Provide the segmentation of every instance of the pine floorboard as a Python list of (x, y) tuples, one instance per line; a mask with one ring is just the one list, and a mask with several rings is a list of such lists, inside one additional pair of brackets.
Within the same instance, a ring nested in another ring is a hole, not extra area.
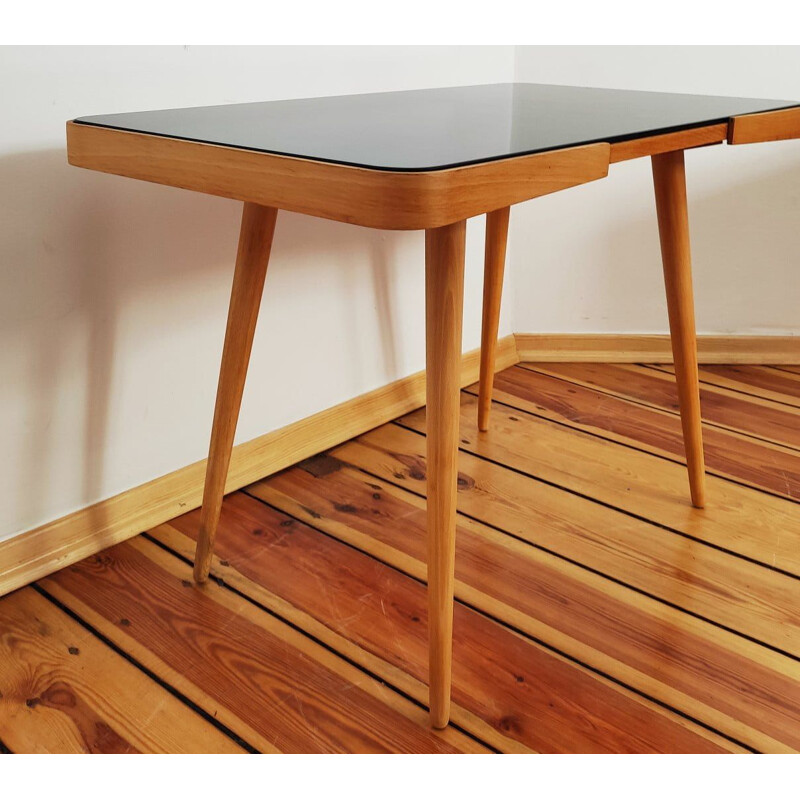
[(674, 378), (667, 365), (520, 364), (497, 374), (490, 431), (476, 430), (477, 386), (462, 392), (452, 724), (443, 733), (430, 730), (426, 719), (425, 414), (424, 408), (225, 497), (210, 583), (198, 589), (190, 578), (199, 514), (196, 510), (0, 599), (0, 752), (697, 752), (800, 752), (800, 370), (791, 367), (705, 366), (700, 370), (709, 503), (702, 512), (689, 505)]

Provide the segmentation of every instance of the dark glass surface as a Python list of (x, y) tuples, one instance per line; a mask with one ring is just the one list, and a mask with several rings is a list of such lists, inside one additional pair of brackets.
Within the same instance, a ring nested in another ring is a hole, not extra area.
[(599, 141), (615, 142), (725, 121), (732, 116), (800, 105), (797, 101), (766, 100), (515, 83), (228, 105), (84, 117), (75, 121), (87, 124), (383, 170), (429, 170), (494, 160)]

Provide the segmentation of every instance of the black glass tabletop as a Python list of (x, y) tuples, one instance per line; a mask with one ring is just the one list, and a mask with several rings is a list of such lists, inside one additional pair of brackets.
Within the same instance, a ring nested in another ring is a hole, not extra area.
[(612, 143), (727, 121), (732, 116), (798, 106), (800, 102), (603, 89), (523, 83), (511, 83), (188, 108), (82, 117), (78, 123), (317, 160), (391, 171), (425, 171), (488, 161), (601, 141)]

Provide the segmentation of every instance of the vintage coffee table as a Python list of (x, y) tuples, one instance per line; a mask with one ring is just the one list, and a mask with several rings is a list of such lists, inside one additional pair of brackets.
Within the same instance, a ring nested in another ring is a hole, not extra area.
[(726, 141), (735, 144), (800, 137), (800, 102), (622, 91), (516, 83), (143, 112), (81, 118), (67, 124), (68, 160), (73, 165), (244, 201), (244, 205), (210, 445), (195, 566), (196, 581), (206, 582), (278, 208), (372, 228), (425, 230), (427, 379), (428, 566), (431, 723), (443, 728), (449, 720), (463, 281), (466, 219), (487, 213), (479, 417), (480, 430), (487, 430), (510, 205), (607, 176), (610, 163), (651, 156), (670, 326), (692, 503), (704, 506), (704, 470), (683, 150)]

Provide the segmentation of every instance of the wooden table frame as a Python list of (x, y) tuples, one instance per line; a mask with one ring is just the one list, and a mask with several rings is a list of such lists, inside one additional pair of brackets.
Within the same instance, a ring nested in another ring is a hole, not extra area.
[(684, 158), (684, 149), (725, 142), (735, 144), (800, 137), (800, 108), (734, 117), (728, 122), (616, 143), (599, 143), (455, 168), (420, 172), (398, 172), (354, 167), (75, 123), (67, 123), (69, 162), (78, 166), (244, 201), (244, 206), (212, 430), (194, 572), (199, 584), (207, 580), (278, 208), (362, 226), (393, 230), (425, 230), (426, 302), (429, 646), (430, 650), (429, 695), (432, 726), (442, 728), (449, 722), (453, 609), (461, 343), (466, 219), (487, 214), (479, 403), (479, 430), (488, 430), (510, 205), (605, 177), (612, 162), (651, 156), (670, 328), (692, 503), (700, 509), (705, 504), (704, 469)]

